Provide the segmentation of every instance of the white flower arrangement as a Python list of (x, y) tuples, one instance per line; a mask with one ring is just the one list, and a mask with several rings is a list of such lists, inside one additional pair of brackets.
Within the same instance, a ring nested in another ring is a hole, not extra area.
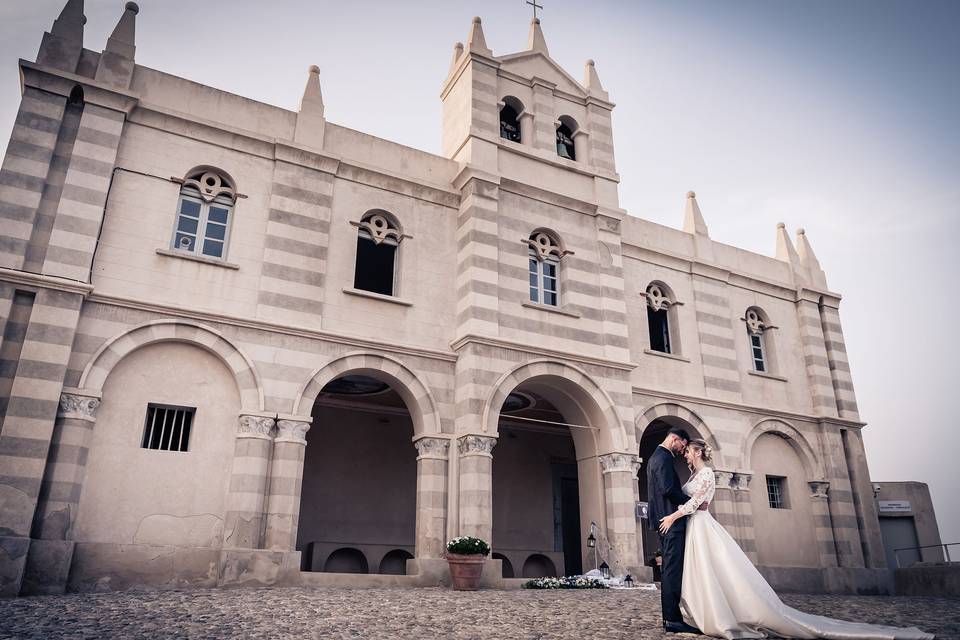
[(470, 536), (459, 536), (449, 540), (446, 546), (448, 553), (464, 555), (480, 555), (487, 556), (490, 552), (490, 545), (482, 539)]
[(599, 579), (586, 577), (581, 575), (574, 576), (552, 577), (537, 578), (528, 581), (521, 586), (526, 589), (606, 589), (610, 587), (603, 581)]

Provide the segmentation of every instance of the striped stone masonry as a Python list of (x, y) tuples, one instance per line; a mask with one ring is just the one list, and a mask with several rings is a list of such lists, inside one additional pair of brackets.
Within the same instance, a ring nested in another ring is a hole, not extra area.
[(446, 532), (448, 465), (450, 439), (444, 438), (425, 437), (414, 441), (417, 453), (416, 520), (416, 543), (415, 558), (442, 558), (445, 550)]
[(463, 186), (456, 233), (457, 251), (457, 275), (456, 336), (463, 336), (468, 334), (494, 336), (499, 335), (498, 314), (499, 305), (498, 292), (498, 269), (499, 265), (498, 234), (498, 208), (499, 186), (474, 177)]
[(627, 322), (627, 309), (624, 293), (625, 289), (623, 265), (622, 244), (620, 233), (621, 224), (618, 219), (604, 216), (597, 216), (600, 258), (598, 275), (600, 290), (594, 299), (599, 298), (601, 309), (600, 333), (603, 337), (605, 356), (612, 359), (626, 362), (630, 360), (629, 337)]
[[(83, 298), (82, 294), (50, 289), (36, 291), (31, 310), (19, 314), (21, 319), (28, 319), (23, 334), (21, 345), (0, 434), (0, 495), (8, 496), (0, 501), (0, 520), (7, 535), (29, 536), (45, 470), (48, 452), (60, 403), (63, 381)], [(26, 305), (30, 296), (21, 298)]]
[(527, 110), (534, 112), (534, 140), (533, 147), (555, 153), (557, 148), (556, 137), (556, 122), (557, 116), (553, 91), (554, 85), (540, 81), (535, 81), (533, 85), (533, 104), (527, 106)]
[(750, 491), (750, 485), (753, 473), (735, 472), (731, 481), (731, 485), (735, 507), (736, 533), (735, 538), (742, 549), (754, 564), (758, 564), (758, 559), (751, 498)]
[(0, 225), (3, 229), (0, 239), (0, 267), (23, 269), (29, 243), (34, 231), (34, 226), (57, 141), (66, 105), (66, 98), (26, 87), (23, 94), (5, 157), (0, 168)]
[(31, 537), (36, 539), (69, 540), (76, 517), (92, 434), (100, 401), (99, 393), (80, 390), (71, 390), (61, 393), (46, 469), (40, 491), (38, 507), (34, 518)]
[(824, 480), (830, 483), (828, 499), (834, 534), (838, 566), (859, 568), (865, 566), (856, 509), (854, 503), (853, 490), (846, 459), (842, 435), (835, 425), (823, 424), (821, 436), (822, 448), (822, 461), (825, 475)]
[(489, 542), (493, 547), (492, 532), (492, 451), (497, 441), (496, 437), (476, 435), (466, 435), (458, 438), (459, 470), (459, 535), (464, 535), (478, 537)]
[(331, 174), (278, 161), (275, 165), (271, 192), (256, 316), (276, 322), (287, 322), (302, 326), (318, 326), (323, 312), (324, 284), (327, 267), (332, 200), (334, 179)]
[[(742, 402), (740, 374), (734, 334), (734, 314), (731, 309), (726, 284), (717, 280), (694, 274), (692, 280), (696, 311), (696, 321), (699, 339), (705, 392), (708, 397), (735, 402)], [(738, 323), (737, 330), (745, 329)]]
[(858, 429), (843, 429), (841, 433), (847, 466), (851, 481), (853, 503), (856, 514), (865, 566), (871, 568), (886, 568), (886, 560), (884, 548), (879, 528), (870, 526), (870, 523), (878, 522), (878, 514), (861, 434)]
[(820, 567), (838, 567), (836, 544), (833, 529), (833, 524), (829, 504), (829, 482), (823, 481), (809, 481), (811, 508), (814, 519), (815, 534), (820, 560)]
[(820, 309), (820, 314), (825, 344), (836, 401), (837, 411), (841, 417), (853, 420), (860, 420), (859, 413), (848, 360), (840, 322), (839, 312), (837, 308), (821, 304)]
[(260, 548), (265, 524), (265, 514), (275, 420), (272, 416), (247, 414), (239, 416), (234, 453), (226, 500), (224, 546), (228, 548)]
[(797, 304), (801, 344), (814, 412), (820, 415), (831, 416), (837, 415), (837, 404), (821, 321), (819, 308), (815, 301), (800, 299)]
[(602, 469), (605, 505), (606, 509), (606, 533), (610, 546), (610, 556), (609, 563), (613, 574), (637, 573), (640, 566), (638, 526), (636, 521), (635, 508), (637, 485), (637, 474), (642, 463), (637, 455), (624, 453), (611, 453), (599, 456)]
[(63, 183), (56, 214), (43, 260), (43, 273), (89, 283), (93, 256), (104, 211), (111, 174), (115, 163), (125, 119), (124, 113), (87, 103), (83, 109)]
[(600, 106), (594, 102), (588, 100), (587, 107), (587, 122), (583, 124), (590, 133), (590, 160), (592, 165), (601, 169), (612, 172), (616, 170), (615, 164), (614, 147), (612, 132), (611, 113), (609, 109)]
[(732, 485), (734, 473), (730, 471), (724, 471), (715, 469), (714, 473), (716, 485), (715, 495), (710, 506), (710, 511), (718, 522), (726, 528), (734, 538), (739, 538), (738, 524), (736, 513), (736, 502)]
[(266, 516), (265, 548), (273, 550), (291, 551), (295, 550), (299, 518), (306, 436), (312, 417), (298, 417), (294, 419), (277, 419), (277, 435), (275, 439), (270, 472), (269, 491)]

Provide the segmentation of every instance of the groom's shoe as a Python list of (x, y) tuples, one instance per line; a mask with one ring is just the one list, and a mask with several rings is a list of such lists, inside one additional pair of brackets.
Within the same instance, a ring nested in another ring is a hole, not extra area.
[(701, 630), (697, 628), (680, 621), (665, 621), (664, 624), (665, 631), (669, 633), (679, 633), (702, 634)]

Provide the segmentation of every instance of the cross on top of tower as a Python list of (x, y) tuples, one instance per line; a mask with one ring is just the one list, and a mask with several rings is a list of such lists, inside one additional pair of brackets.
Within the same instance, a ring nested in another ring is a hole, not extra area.
[(543, 9), (543, 5), (537, 4), (536, 0), (526, 0), (526, 4), (532, 5), (533, 11), (534, 19), (537, 19), (537, 9)]

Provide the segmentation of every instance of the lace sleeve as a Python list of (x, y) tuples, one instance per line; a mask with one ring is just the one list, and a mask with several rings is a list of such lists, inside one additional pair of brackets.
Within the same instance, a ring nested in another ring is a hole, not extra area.
[(712, 470), (708, 468), (702, 468), (691, 482), (691, 486), (692, 492), (689, 500), (679, 507), (679, 511), (686, 516), (692, 515), (702, 503), (708, 503), (712, 500), (715, 490), (715, 478)]

